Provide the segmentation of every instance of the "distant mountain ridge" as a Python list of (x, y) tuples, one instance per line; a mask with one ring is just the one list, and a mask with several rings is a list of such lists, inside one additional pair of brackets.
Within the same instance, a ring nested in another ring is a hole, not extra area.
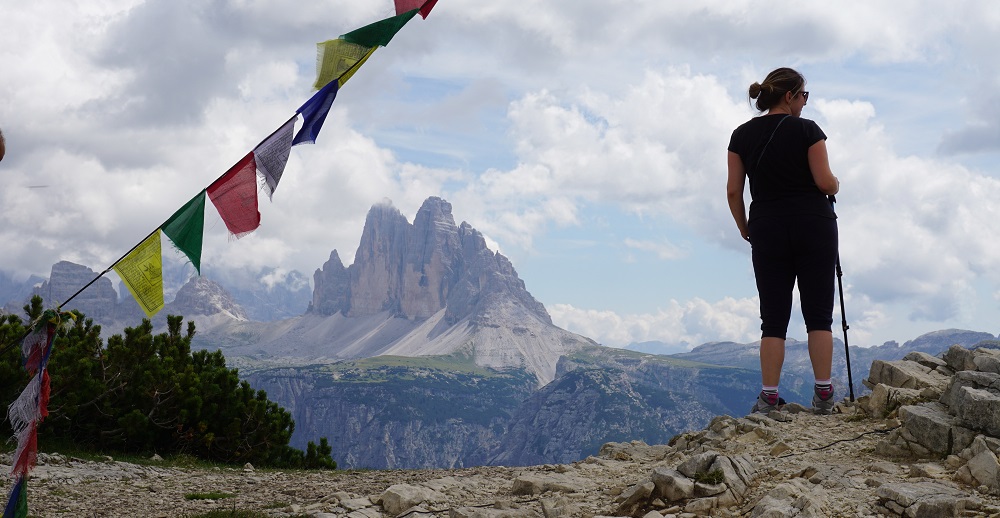
[[(853, 379), (855, 396), (868, 392), (862, 382), (867, 376), (870, 365), (875, 360), (897, 360), (914, 351), (936, 355), (956, 344), (969, 348), (981, 343), (996, 340), (996, 336), (989, 333), (956, 329), (947, 329), (927, 333), (900, 345), (893, 340), (879, 346), (867, 347), (850, 346), (851, 375)], [(786, 342), (785, 358), (782, 372), (781, 389), (784, 399), (805, 404), (811, 402), (813, 375), (806, 342), (791, 339)], [(712, 342), (697, 346), (688, 352), (671, 354), (670, 357), (718, 365), (723, 365), (759, 371), (759, 343)], [(847, 362), (848, 358), (843, 342), (835, 337), (832, 377), (838, 398), (849, 395)]]

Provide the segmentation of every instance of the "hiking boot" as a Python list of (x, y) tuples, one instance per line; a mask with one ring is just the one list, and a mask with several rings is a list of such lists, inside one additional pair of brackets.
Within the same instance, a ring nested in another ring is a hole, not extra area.
[(785, 402), (784, 400), (776, 395), (771, 399), (762, 392), (759, 395), (757, 400), (749, 413), (769, 414), (772, 411), (779, 410), (784, 406)]
[(833, 388), (831, 386), (828, 390), (814, 389), (814, 396), (812, 400), (813, 413), (821, 415), (831, 415), (835, 404)]

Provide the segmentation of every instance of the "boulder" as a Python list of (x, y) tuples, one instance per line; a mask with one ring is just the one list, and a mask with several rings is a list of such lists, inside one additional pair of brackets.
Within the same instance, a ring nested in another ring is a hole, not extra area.
[(993, 373), (1000, 373), (1000, 352), (994, 349), (980, 348), (974, 351), (972, 359), (977, 371)]
[(893, 483), (880, 486), (877, 491), (879, 505), (895, 514), (910, 517), (938, 517), (942, 518), (962, 516), (966, 509), (978, 509), (982, 503), (968, 493), (948, 486), (942, 483), (935, 482), (903, 483)]
[(437, 503), (446, 501), (446, 496), (443, 494), (428, 488), (406, 484), (395, 484), (386, 489), (378, 498), (377, 503), (381, 505), (386, 512), (392, 516), (396, 516), (413, 507), (425, 503)]
[(964, 371), (975, 370), (975, 365), (972, 358), (973, 356), (972, 352), (965, 348), (957, 344), (952, 346), (941, 356), (950, 368), (957, 372)]
[(941, 358), (919, 351), (913, 351), (904, 356), (903, 360), (913, 361), (933, 370), (937, 370), (938, 368), (947, 366), (947, 362)]
[(623, 500), (619, 506), (617, 512), (619, 514), (629, 515), (633, 514), (640, 505), (648, 501), (656, 487), (652, 481), (647, 481), (636, 485), (631, 488), (622, 495)]
[(949, 414), (946, 407), (938, 403), (926, 403), (918, 405), (900, 407), (899, 414), (903, 429), (900, 435), (908, 441), (915, 442), (930, 452), (936, 454), (945, 455), (963, 450), (969, 446), (975, 435), (958, 424), (956, 419)]
[(794, 480), (780, 484), (764, 496), (751, 510), (750, 516), (756, 518), (779, 518), (794, 516), (803, 518), (812, 517), (818, 518), (830, 515), (825, 506), (825, 502), (819, 492), (815, 492), (809, 483), (802, 479), (792, 479)]
[(718, 456), (718, 452), (712, 451), (695, 454), (676, 468), (686, 476), (693, 479), (699, 475), (709, 472), (712, 465)]
[(518, 495), (535, 495), (544, 493), (549, 491), (563, 493), (573, 493), (582, 491), (581, 483), (568, 476), (561, 474), (551, 474), (546, 476), (536, 475), (523, 475), (514, 479), (512, 490), (513, 494)]
[(962, 388), (967, 387), (988, 390), (1000, 395), (1000, 374), (987, 372), (963, 371), (955, 374), (950, 380), (948, 385), (941, 396), (940, 401), (951, 409), (953, 414), (957, 412), (957, 407), (961, 404), (960, 399)]
[(949, 377), (916, 362), (907, 360), (891, 361), (875, 360), (871, 366), (868, 379), (868, 385), (873, 386), (879, 383), (894, 387), (916, 389), (930, 388), (938, 391), (939, 394), (947, 388), (949, 381)]
[(682, 473), (676, 470), (661, 467), (654, 469), (651, 478), (656, 488), (656, 494), (672, 502), (688, 499), (694, 497), (694, 481), (686, 476)]
[(993, 490), (1000, 489), (1000, 464), (996, 455), (991, 450), (986, 450), (981, 452), (970, 460), (967, 465), (971, 475), (975, 480), (977, 485), (984, 485)]
[(870, 396), (867, 401), (867, 408), (870, 415), (879, 418), (885, 417), (893, 411), (903, 406), (909, 405), (913, 405), (923, 400), (920, 389), (894, 387), (880, 383), (875, 385)]

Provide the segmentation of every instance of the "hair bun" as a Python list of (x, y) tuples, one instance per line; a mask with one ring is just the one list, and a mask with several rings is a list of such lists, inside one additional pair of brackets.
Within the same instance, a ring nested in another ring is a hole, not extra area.
[(762, 86), (757, 82), (755, 82), (750, 85), (749, 90), (749, 94), (750, 98), (756, 99), (760, 94), (762, 90)]

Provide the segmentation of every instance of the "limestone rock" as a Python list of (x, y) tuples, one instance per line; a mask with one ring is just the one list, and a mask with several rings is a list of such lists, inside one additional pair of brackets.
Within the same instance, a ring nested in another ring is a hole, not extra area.
[(952, 345), (942, 356), (947, 365), (956, 372), (960, 371), (975, 370), (976, 366), (972, 358), (973, 356), (971, 351), (959, 345)]
[(952, 430), (959, 425), (943, 405), (935, 403), (930, 403), (921, 405), (909, 406), (900, 408), (900, 418), (903, 423), (904, 430), (909, 434), (907, 438), (916, 442), (931, 452), (944, 455), (963, 450), (969, 443), (955, 444), (956, 438), (966, 438), (970, 443), (973, 437), (966, 434), (956, 433)]
[(994, 490), (1000, 489), (1000, 463), (995, 455), (992, 451), (986, 450), (973, 457), (967, 464), (971, 475), (975, 480), (977, 485), (984, 485)]
[(622, 495), (623, 499), (617, 510), (617, 514), (622, 514), (631, 515), (640, 505), (645, 503), (649, 499), (656, 487), (652, 481), (647, 481), (640, 484), (635, 485)]
[(654, 470), (652, 474), (652, 481), (657, 489), (655, 493), (671, 502), (674, 502), (688, 499), (694, 497), (694, 481), (682, 473), (676, 470), (661, 467)]
[(813, 487), (802, 479), (794, 479), (790, 481), (780, 484), (768, 493), (752, 508), (750, 516), (756, 518), (778, 518), (790, 516), (811, 517), (817, 518), (829, 515), (820, 491), (815, 491)]
[(989, 372), (962, 371), (953, 376), (940, 401), (949, 407), (951, 413), (957, 417), (964, 426), (996, 437), (1000, 435), (1000, 374)]
[(439, 492), (423, 487), (415, 486), (407, 484), (396, 484), (387, 488), (378, 498), (377, 502), (392, 516), (397, 516), (407, 510), (417, 505), (428, 503), (434, 503), (446, 501), (447, 497)]
[(512, 493), (516, 495), (536, 495), (551, 491), (561, 493), (573, 493), (581, 490), (580, 482), (566, 475), (554, 473), (543, 476), (537, 475), (526, 475), (518, 477), (513, 481)]
[(924, 399), (921, 394), (921, 390), (910, 388), (900, 388), (880, 383), (875, 385), (870, 396), (867, 401), (867, 409), (870, 415), (877, 417), (883, 417), (894, 411), (902, 406), (916, 404)]
[(947, 366), (947, 362), (941, 358), (936, 357), (921, 351), (914, 351), (909, 353), (902, 358), (904, 360), (916, 362), (932, 370), (937, 370), (938, 368)]
[(876, 360), (872, 364), (869, 374), (868, 381), (873, 385), (881, 383), (892, 387), (918, 389), (931, 388), (943, 392), (949, 381), (948, 377), (916, 362), (907, 360), (891, 361)]
[(939, 482), (923, 482), (919, 483), (907, 483), (887, 484), (878, 488), (877, 493), (880, 505), (895, 515), (916, 517), (921, 516), (946, 518), (961, 516), (966, 509), (974, 509), (980, 507), (980, 502), (966, 492), (951, 487)]
[(1000, 373), (1000, 351), (995, 349), (981, 348), (977, 348), (973, 353), (972, 359), (977, 371), (981, 372)]

